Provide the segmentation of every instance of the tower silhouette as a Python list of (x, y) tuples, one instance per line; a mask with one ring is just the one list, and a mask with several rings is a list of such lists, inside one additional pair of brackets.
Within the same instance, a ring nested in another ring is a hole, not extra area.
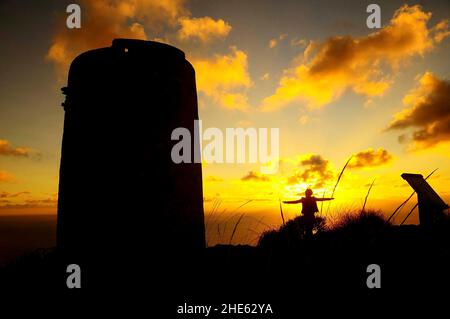
[[(57, 233), (57, 245), (67, 263), (78, 263), (81, 267), (86, 285), (104, 284), (111, 275), (120, 280), (121, 276), (138, 276), (152, 268), (166, 269), (167, 265), (182, 261), (187, 264), (205, 245), (201, 164), (189, 163), (175, 164), (171, 158), (171, 148), (177, 141), (171, 141), (171, 132), (178, 127), (185, 127), (194, 135), (194, 120), (198, 118), (195, 72), (182, 51), (169, 45), (150, 41), (115, 39), (110, 47), (97, 49), (83, 53), (74, 59), (70, 67), (67, 87), (62, 89), (67, 98), (63, 104), (65, 112), (60, 172)], [(196, 148), (192, 145), (192, 158)]]

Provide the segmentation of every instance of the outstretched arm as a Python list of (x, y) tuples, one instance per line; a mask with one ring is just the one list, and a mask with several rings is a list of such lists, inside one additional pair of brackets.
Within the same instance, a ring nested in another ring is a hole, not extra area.
[(325, 201), (334, 200), (334, 198), (316, 198), (316, 201)]
[(283, 203), (288, 204), (297, 204), (302, 202), (302, 201), (300, 198), (299, 200), (287, 201), (283, 201)]

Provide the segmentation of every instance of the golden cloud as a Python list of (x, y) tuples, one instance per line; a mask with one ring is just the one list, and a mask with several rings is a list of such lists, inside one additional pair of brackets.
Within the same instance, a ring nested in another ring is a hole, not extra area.
[(61, 21), (47, 54), (47, 59), (55, 63), (61, 80), (65, 75), (72, 60), (79, 54), (87, 50), (100, 47), (110, 46), (113, 38), (149, 39), (143, 27), (156, 32), (161, 32), (163, 28), (168, 27), (174, 28), (178, 26), (178, 20), (181, 16), (190, 15), (189, 11), (185, 7), (185, 0), (81, 0), (80, 5), (82, 9), (82, 25), (80, 29), (66, 29), (65, 21)]
[(210, 98), (224, 108), (245, 111), (249, 109), (248, 98), (247, 100), (246, 89), (250, 87), (252, 83), (248, 70), (247, 54), (232, 46), (230, 55), (216, 55), (212, 58), (202, 59), (191, 59), (196, 71), (197, 86), (199, 91)]
[(386, 149), (380, 148), (376, 150), (369, 148), (369, 149), (356, 153), (348, 164), (348, 168), (356, 168), (371, 167), (380, 166), (388, 163), (392, 161), (393, 157)]
[(278, 39), (271, 39), (269, 42), (269, 48), (273, 48), (276, 47), (278, 41), (276, 40)]
[(30, 157), (31, 155), (35, 155), (39, 156), (38, 152), (30, 148), (26, 147), (15, 147), (11, 146), (10, 142), (6, 140), (0, 139), (0, 155), (8, 156), (25, 157)]
[(282, 34), (277, 37), (279, 38), (274, 38), (270, 40), (268, 45), (271, 49), (276, 47), (281, 40), (282, 42), (285, 38), (286, 40), (287, 34)]
[(24, 195), (28, 195), (31, 193), (27, 191), (26, 191), (14, 193), (11, 193), (3, 191), (4, 192), (0, 193), (0, 198), (13, 198), (18, 197)]
[(223, 38), (227, 36), (231, 30), (231, 26), (222, 19), (215, 20), (209, 17), (193, 18), (185, 17), (178, 19), (181, 27), (178, 33), (178, 37), (182, 40), (193, 39), (197, 39), (205, 43), (218, 38)]
[(434, 33), (434, 40), (439, 43), (447, 37), (450, 36), (449, 25), (449, 21), (447, 20), (442, 20), (438, 24), (437, 23), (433, 29)]
[(370, 97), (382, 95), (389, 87), (392, 81), (392, 76), (383, 72), (383, 66), (388, 66), (393, 74), (405, 59), (418, 55), (422, 56), (449, 35), (448, 28), (448, 21), (442, 21), (428, 29), (427, 24), (431, 17), (431, 13), (424, 12), (419, 5), (411, 6), (405, 5), (396, 11), (389, 24), (380, 30), (363, 37), (339, 36), (332, 37), (322, 42), (310, 42), (302, 56), (295, 59), (294, 66), (285, 71), (274, 94), (265, 98), (262, 103), (261, 109), (267, 111), (280, 109), (297, 100), (303, 101), (311, 108), (321, 107), (339, 98), (348, 88), (358, 94)]
[[(431, 147), (441, 142), (446, 142), (450, 141), (450, 81), (439, 79), (430, 72), (426, 72), (419, 80), (419, 85), (403, 98), (403, 104), (408, 107), (396, 114), (386, 130), (413, 128), (417, 129), (412, 133), (412, 141), (411, 148), (415, 149)], [(404, 134), (399, 137), (400, 141), (407, 142), (411, 138)]]

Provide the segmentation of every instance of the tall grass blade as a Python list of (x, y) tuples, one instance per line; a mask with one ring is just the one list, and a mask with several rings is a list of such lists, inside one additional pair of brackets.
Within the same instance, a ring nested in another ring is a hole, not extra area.
[(285, 220), (282, 207), (281, 199), (279, 199), (279, 204), (281, 216), (283, 224), (284, 226), (285, 224)]
[(250, 200), (249, 200), (246, 202), (242, 204), (233, 211), (235, 212), (247, 204), (253, 201), (252, 199)]
[(336, 183), (334, 187), (332, 192), (331, 197), (333, 197), (336, 189), (346, 168), (353, 157), (353, 154), (347, 161), (341, 171), (339, 175)]
[[(323, 205), (324, 201), (321, 201), (320, 214), (322, 214)], [(322, 197), (322, 199), (325, 198), (326, 191), (324, 191)]]
[(412, 208), (408, 214), (401, 223), (400, 225), (403, 225), (408, 218), (412, 213), (418, 205), (418, 204), (417, 202), (413, 208)]
[(365, 198), (363, 206), (361, 212), (364, 212), (365, 211), (365, 207), (369, 196), (371, 190), (374, 184), (375, 180), (376, 179), (374, 179), (369, 188)]
[[(338, 178), (335, 185), (334, 186), (331, 196), (332, 199), (334, 196), (335, 191), (341, 179), (346, 168), (353, 157), (353, 155), (352, 154), (345, 164), (340, 173), (338, 176)], [(327, 213), (328, 211), (330, 206), (330, 202), (327, 207)]]
[(239, 218), (236, 223), (234, 227), (230, 238), (229, 245), (231, 245), (232, 241), (238, 226), (242, 219), (245, 214), (244, 212)]
[[(239, 218), (235, 225), (230, 238), (229, 244), (231, 245), (231, 243), (235, 234), (237, 228), (242, 219), (245, 214), (243, 213)], [(240, 209), (240, 208), (253, 201), (254, 200), (248, 200), (248, 201), (242, 204), (238, 207), (236, 208), (234, 212), (235, 212)]]

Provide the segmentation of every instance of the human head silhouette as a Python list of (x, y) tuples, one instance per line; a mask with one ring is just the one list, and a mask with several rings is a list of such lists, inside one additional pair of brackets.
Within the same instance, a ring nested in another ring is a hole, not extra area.
[(305, 195), (307, 197), (311, 197), (313, 193), (313, 192), (309, 187), (307, 190), (306, 188)]

